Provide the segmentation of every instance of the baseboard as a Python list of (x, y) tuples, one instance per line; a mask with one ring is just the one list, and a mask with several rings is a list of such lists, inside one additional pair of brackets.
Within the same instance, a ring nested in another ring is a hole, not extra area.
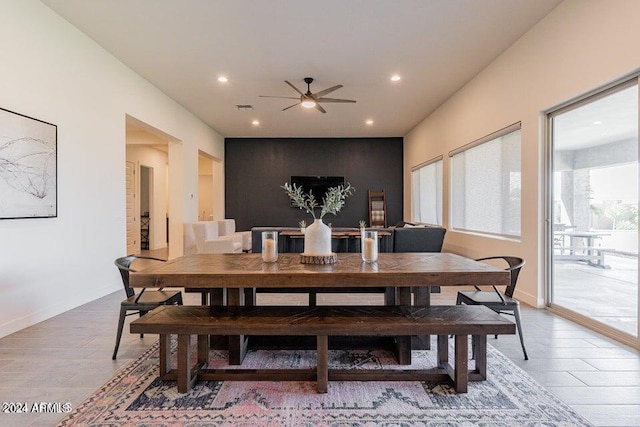
[(514, 297), (519, 301), (524, 304), (528, 305), (535, 308), (544, 308), (545, 304), (543, 299), (536, 296), (532, 295), (522, 292), (516, 291)]
[(0, 326), (0, 338), (4, 337), (53, 317), (70, 310), (122, 289), (122, 285), (118, 286), (107, 286), (96, 290), (88, 294), (77, 295), (73, 296), (61, 303), (48, 306), (19, 318), (12, 320)]

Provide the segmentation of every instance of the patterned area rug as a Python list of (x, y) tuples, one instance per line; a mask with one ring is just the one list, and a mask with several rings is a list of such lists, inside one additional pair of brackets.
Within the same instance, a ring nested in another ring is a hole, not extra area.
[[(488, 345), (488, 381), (470, 382), (468, 394), (456, 394), (449, 385), (426, 382), (330, 382), (327, 394), (317, 394), (315, 382), (200, 382), (187, 394), (177, 394), (175, 382), (161, 382), (157, 376), (157, 343), (123, 370), (69, 415), (59, 426), (152, 426), (156, 427), (203, 426), (439, 426), (590, 426), (588, 422), (546, 390), (494, 348)], [(242, 368), (302, 368), (315, 365), (315, 351), (276, 351), (258, 350), (247, 353)], [(393, 355), (385, 351), (330, 351), (330, 367), (362, 369), (395, 367)], [(412, 368), (429, 367), (435, 364), (435, 351), (414, 351)], [(210, 351), (210, 366), (226, 366), (226, 352)]]

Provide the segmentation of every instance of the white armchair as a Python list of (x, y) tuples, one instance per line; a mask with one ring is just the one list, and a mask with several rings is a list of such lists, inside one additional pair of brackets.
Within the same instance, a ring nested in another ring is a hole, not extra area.
[(197, 249), (194, 231), (192, 223), (184, 223), (183, 226), (183, 255), (189, 255), (197, 253)]
[(236, 224), (234, 219), (226, 219), (218, 221), (218, 231), (220, 236), (229, 236), (233, 237), (234, 241), (241, 244), (242, 251), (248, 252), (252, 249), (251, 238), (251, 231), (246, 231), (236, 232)]
[(197, 253), (237, 253), (242, 252), (242, 246), (241, 241), (234, 240), (233, 236), (220, 236), (218, 230), (218, 223), (214, 221), (202, 221), (200, 222), (192, 223), (191, 225), (193, 232)]

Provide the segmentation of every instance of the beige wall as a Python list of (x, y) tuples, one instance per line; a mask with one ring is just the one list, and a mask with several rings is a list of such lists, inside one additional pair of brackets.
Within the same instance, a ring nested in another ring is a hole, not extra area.
[[(189, 198), (188, 194), (197, 194), (198, 182), (197, 170), (198, 152), (202, 151), (218, 158), (224, 158), (224, 140), (220, 135), (116, 59), (93, 41), (37, 0), (1, 0), (0, 5), (0, 51), (3, 55), (0, 70), (0, 107), (58, 125), (58, 218), (2, 220), (0, 226), (0, 337), (115, 291), (123, 292), (121, 280), (112, 260), (126, 253), (125, 216), (125, 148), (127, 116), (134, 117), (169, 136), (169, 207), (172, 223), (170, 257), (182, 254), (182, 222), (197, 220), (197, 200)], [(222, 180), (217, 190), (223, 195)]]
[(544, 112), (558, 105), (633, 72), (640, 68), (640, 24), (640, 2), (624, 0), (566, 0), (452, 97), (405, 136), (404, 169), (404, 217), (409, 220), (411, 213), (411, 167), (444, 153), (444, 210), (445, 226), (449, 227), (449, 151), (518, 121), (522, 121), (522, 236), (519, 242), (498, 239), (451, 231), (447, 233), (444, 250), (474, 257), (509, 254), (523, 257), (528, 261), (520, 277), (516, 296), (528, 304), (542, 306), (544, 301), (544, 270), (542, 260), (544, 227), (542, 174), (544, 134)]

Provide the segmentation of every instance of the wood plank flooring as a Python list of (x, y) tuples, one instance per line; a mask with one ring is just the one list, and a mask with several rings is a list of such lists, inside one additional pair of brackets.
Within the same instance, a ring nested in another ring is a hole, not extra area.
[[(132, 361), (158, 339), (156, 335), (147, 335), (143, 339), (128, 333), (128, 319), (117, 360), (111, 361), (120, 301), (124, 299), (124, 291), (119, 291), (1, 339), (0, 344), (0, 402), (70, 402), (74, 408), (106, 382), (121, 368)], [(552, 392), (598, 426), (640, 426), (640, 353), (546, 311), (524, 306), (522, 315), (529, 360), (524, 361), (517, 336), (502, 336), (497, 340), (489, 337), (488, 342), (506, 355)], [(0, 414), (0, 426), (51, 426), (63, 418), (65, 414)], [(339, 303), (365, 304), (380, 304), (382, 295), (362, 294), (340, 295), (318, 294), (318, 304)], [(259, 294), (258, 304), (306, 304), (306, 294)], [(455, 304), (455, 289), (444, 289), (443, 293), (432, 296), (432, 304)], [(185, 304), (199, 304), (199, 297), (189, 293), (186, 298)]]

